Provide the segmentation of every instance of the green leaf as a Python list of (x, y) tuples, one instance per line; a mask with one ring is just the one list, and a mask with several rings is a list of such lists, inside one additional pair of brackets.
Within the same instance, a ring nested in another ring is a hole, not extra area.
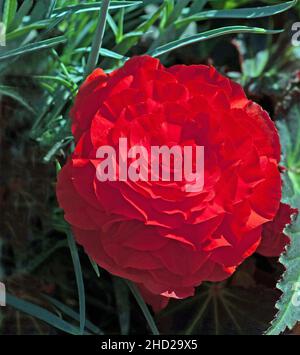
[[(267, 288), (263, 286), (252, 286), (244, 287), (231, 285), (227, 282), (223, 283), (205, 283), (198, 288), (196, 295), (191, 298), (184, 300), (176, 301), (172, 303), (157, 316), (161, 331), (165, 334), (208, 335), (261, 335), (267, 328), (270, 320), (275, 315), (274, 304), (279, 292), (273, 289)], [(247, 274), (249, 278), (251, 274)]]
[[(141, 36), (141, 34), (143, 34), (149, 30), (154, 23), (158, 20), (162, 13), (165, 7), (165, 3), (163, 3), (153, 14), (151, 17), (137, 27), (133, 32), (135, 35), (131, 36), (130, 33), (123, 36), (123, 38), (121, 42), (116, 45), (113, 49), (113, 51), (124, 55), (137, 43)], [(107, 67), (111, 68), (115, 63), (111, 63), (111, 61), (105, 60), (101, 63), (102, 67), (107, 68)]]
[(113, 18), (109, 13), (107, 16), (107, 22), (109, 26), (113, 33), (114, 33), (115, 37), (117, 36), (118, 28), (118, 27)]
[(130, 307), (129, 290), (127, 286), (122, 279), (117, 277), (113, 277), (113, 283), (115, 294), (117, 308), (118, 312), (119, 322), (121, 330), (121, 334), (124, 335), (128, 335), (130, 328)]
[(208, 0), (193, 0), (193, 3), (191, 4), (190, 11), (191, 14), (194, 14), (199, 12), (202, 11), (202, 10), (206, 4), (207, 4)]
[[(51, 303), (58, 309), (61, 311), (67, 316), (79, 322), (80, 320), (80, 315), (72, 309), (59, 301), (53, 298), (46, 295), (43, 295), (43, 297)], [(96, 326), (88, 320), (86, 320), (86, 328), (95, 334), (99, 335), (103, 335), (104, 334), (103, 331)]]
[(6, 96), (12, 98), (23, 106), (28, 110), (33, 113), (34, 113), (34, 111), (32, 107), (30, 105), (19, 93), (15, 88), (8, 86), (4, 85), (0, 85), (0, 95)]
[[(294, 216), (294, 222), (286, 228), (285, 233), (290, 236), (291, 242), (287, 249), (281, 256), (279, 260), (284, 266), (286, 270), (281, 279), (277, 284), (277, 288), (282, 291), (282, 295), (276, 305), (278, 312), (267, 333), (269, 335), (276, 335), (281, 333), (287, 329), (292, 329), (300, 319), (300, 216)], [(283, 160), (282, 164), (287, 167), (287, 172), (283, 177), (283, 202), (290, 204), (293, 207), (300, 208), (300, 169), (298, 168), (300, 163), (300, 112), (299, 95), (297, 95), (289, 106), (288, 110), (283, 112), (279, 116), (280, 120), (277, 124), (280, 133), (283, 153)]]
[(85, 76), (88, 76), (95, 68), (97, 64), (99, 59), (100, 51), (102, 45), (108, 14), (110, 2), (110, 0), (103, 0), (102, 3), (101, 10), (99, 14), (99, 17), (97, 26), (96, 31), (93, 38), (93, 42), (91, 47), (91, 51), (89, 55), (88, 61), (85, 70)]
[(149, 309), (146, 304), (137, 287), (135, 284), (128, 280), (125, 280), (129, 288), (134, 296), (144, 315), (153, 334), (154, 335), (159, 335), (159, 332), (156, 325), (154, 320), (150, 313)]
[(275, 15), (286, 11), (293, 7), (297, 2), (297, 0), (286, 2), (282, 4), (266, 6), (262, 7), (244, 8), (240, 9), (220, 10), (214, 10), (204, 11), (189, 17), (177, 21), (176, 24), (178, 26), (185, 25), (192, 22), (196, 21), (221, 18), (249, 19), (267, 17)]
[[(102, 2), (96, 2), (90, 3), (86, 2), (79, 5), (72, 5), (64, 7), (54, 9), (53, 14), (53, 16), (60, 16), (72, 13), (72, 14), (76, 13), (76, 14), (85, 12), (98, 11), (100, 10)], [(129, 7), (134, 6), (138, 6), (142, 4), (144, 2), (140, 1), (112, 1), (110, 5), (109, 10), (113, 10), (116, 9)]]
[(118, 18), (118, 23), (116, 37), (116, 42), (118, 43), (122, 40), (124, 32), (124, 23), (125, 9), (123, 8), (119, 11)]
[(176, 2), (176, 5), (175, 5), (173, 10), (167, 20), (166, 25), (167, 26), (168, 26), (174, 23), (178, 18), (181, 14), (184, 8), (188, 5), (189, 1), (190, 0), (180, 0)]
[(187, 45), (199, 42), (225, 35), (229, 34), (240, 33), (268, 34), (277, 34), (282, 32), (282, 30), (267, 30), (262, 28), (242, 26), (227, 26), (229, 27), (224, 27), (216, 29), (203, 32), (196, 35), (191, 36), (174, 41), (167, 44), (159, 47), (147, 53), (154, 57), (156, 57)]
[[(276, 305), (278, 312), (269, 329), (266, 334), (269, 335), (278, 335), (286, 330), (286, 328), (291, 330), (300, 320), (300, 218), (298, 216), (292, 225), (288, 226), (285, 230), (285, 234), (289, 235), (291, 242), (287, 249), (280, 258), (279, 260), (284, 266), (286, 270), (281, 279), (277, 284), (277, 288), (282, 291), (282, 295)], [(292, 198), (293, 205), (297, 204), (298, 208), (300, 205), (300, 196)]]
[(8, 33), (7, 32), (6, 39), (8, 41), (10, 41), (15, 39), (21, 36), (23, 36), (29, 33), (30, 31), (35, 30), (47, 28), (53, 23), (53, 20), (46, 20), (42, 21), (36, 22), (27, 26), (22, 27)]
[(6, 60), (14, 57), (37, 51), (42, 50), (56, 46), (59, 44), (66, 42), (67, 39), (63, 36), (59, 36), (50, 39), (41, 41), (34, 43), (29, 44), (19, 47), (19, 48), (0, 52), (0, 61)]
[(39, 76), (34, 76), (37, 80), (46, 81), (53, 81), (58, 83), (64, 86), (72, 91), (73, 90), (73, 86), (74, 84), (63, 78), (59, 76), (43, 75)]
[(30, 20), (30, 22), (34, 22), (39, 21), (39, 20), (48, 18), (51, 16), (52, 12), (57, 0), (49, 0), (45, 1), (35, 1), (34, 3), (35, 5), (31, 13)]
[(24, 18), (29, 12), (33, 4), (33, 0), (25, 0), (21, 5), (18, 11), (17, 12), (12, 24), (10, 28), (10, 30), (14, 30), (18, 28), (21, 24)]
[(293, 185), (294, 190), (296, 195), (300, 194), (300, 102), (300, 95), (296, 93), (296, 95), (292, 98), (292, 102), (290, 103), (287, 111), (282, 111), (278, 116), (277, 125), (279, 129), (281, 138), (282, 146), (282, 150), (284, 157), (283, 165), (287, 168), (287, 173), (289, 178)]
[[(101, 48), (100, 51), (100, 55), (104, 57), (110, 58), (118, 60), (123, 60), (128, 59), (122, 55), (119, 54), (113, 51), (103, 48)], [(86, 47), (84, 48), (78, 48), (73, 52), (76, 53), (87, 53), (91, 51), (91, 47)]]
[(84, 333), (86, 318), (85, 294), (82, 272), (80, 261), (76, 244), (74, 240), (73, 235), (69, 232), (67, 235), (68, 242), (72, 258), (75, 273), (79, 299), (80, 327), (80, 333), (82, 334)]
[(263, 73), (269, 61), (270, 57), (270, 48), (272, 45), (272, 36), (260, 36), (258, 39), (257, 36), (241, 35), (233, 41), (239, 53), (240, 61), (242, 70), (243, 78), (243, 82), (245, 85), (248, 79), (260, 77)]
[(32, 316), (47, 323), (56, 328), (70, 334), (77, 335), (79, 334), (79, 329), (70, 324), (47, 310), (39, 306), (33, 304), (24, 300), (22, 300), (8, 293), (6, 296), (6, 300), (7, 304), (15, 308), (16, 309)]
[(97, 263), (89, 256), (88, 257), (93, 268), (98, 278), (100, 278), (101, 275), (100, 274), (99, 267)]
[(12, 22), (13, 21), (16, 14), (18, 4), (17, 0), (6, 0), (4, 6), (3, 22), (8, 31)]
[(62, 240), (58, 242), (53, 246), (48, 246), (44, 252), (40, 253), (35, 257), (30, 260), (30, 262), (26, 265), (27, 266), (18, 272), (23, 273), (32, 273), (37, 270), (40, 265), (44, 263), (45, 263), (46, 260), (58, 250), (62, 248), (68, 247), (66, 240)]

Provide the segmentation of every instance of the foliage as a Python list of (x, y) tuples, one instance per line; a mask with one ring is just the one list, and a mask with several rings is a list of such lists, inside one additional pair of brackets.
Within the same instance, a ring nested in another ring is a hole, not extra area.
[[(299, 141), (299, 106), (296, 100), (289, 110), (280, 111), (289, 91), (300, 85), (291, 75), (295, 75), (300, 54), (291, 47), (288, 28), (300, 9), (296, 2), (233, 0), (212, 1), (202, 0), (170, 0), (110, 1), (107, 14), (103, 9), (105, 1), (54, 0), (36, 1), (5, 0), (0, 3), (3, 22), (6, 26), (6, 47), (0, 47), (1, 150), (0, 159), (4, 168), (0, 182), (0, 203), (2, 211), (0, 249), (0, 278), (5, 280), (10, 294), (8, 298), (9, 310), (0, 319), (0, 327), (3, 333), (56, 333), (62, 331), (74, 334), (131, 333), (158, 332), (152, 316), (135, 288), (103, 272), (77, 248), (57, 206), (54, 193), (56, 171), (73, 149), (73, 139), (70, 132), (69, 111), (79, 86), (88, 72), (97, 64), (109, 72), (121, 66), (129, 56), (146, 53), (159, 57), (167, 66), (176, 63), (214, 63), (221, 70), (244, 85), (247, 93), (276, 115), (285, 147), (284, 164), (288, 169), (286, 176), (293, 204), (299, 207)], [(159, 328), (166, 332), (189, 333), (247, 333), (263, 332), (274, 315), (272, 311), (278, 294), (273, 289), (282, 269), (274, 260), (263, 260), (255, 256), (250, 260), (252, 273), (241, 268), (233, 279), (219, 285), (202, 285), (196, 298), (181, 303), (175, 302), (157, 318)], [(279, 312), (269, 332), (278, 333), (294, 326), (300, 315), (291, 305), (292, 298), (291, 283), (299, 280), (299, 221), (287, 231), (292, 237), (292, 244), (281, 260), (287, 270), (277, 287), (284, 293), (277, 305)], [(267, 306), (263, 316), (251, 300), (255, 294)], [(183, 310), (186, 314), (187, 324), (177, 321)], [(195, 318), (189, 324), (188, 312), (196, 310)], [(130, 296), (130, 288), (143, 312)], [(249, 322), (242, 324), (245, 317), (249, 318)], [(251, 321), (252, 309), (256, 319)], [(69, 259), (66, 248), (71, 252)]]

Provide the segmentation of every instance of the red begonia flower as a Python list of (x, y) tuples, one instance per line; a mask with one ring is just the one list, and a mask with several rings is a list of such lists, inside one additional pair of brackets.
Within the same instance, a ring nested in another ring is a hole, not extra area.
[[(267, 233), (280, 207), (282, 185), (279, 168), (280, 146), (277, 130), (267, 113), (258, 105), (247, 99), (241, 86), (218, 73), (215, 68), (203, 65), (177, 65), (166, 69), (157, 59), (146, 56), (129, 59), (124, 66), (110, 74), (106, 74), (100, 69), (95, 70), (82, 85), (71, 113), (72, 129), (76, 143), (76, 149), (59, 175), (57, 190), (58, 202), (65, 212), (65, 218), (71, 225), (77, 241), (99, 265), (113, 274), (131, 280), (137, 284), (145, 298), (157, 310), (163, 308), (170, 298), (184, 298), (193, 295), (195, 287), (205, 281), (220, 281), (228, 278), (245, 259), (254, 253), (261, 244), (260, 251), (267, 255), (277, 254), (277, 244), (281, 250), (287, 239), (280, 233)], [(153, 145), (205, 146), (204, 189), (198, 192), (186, 192), (182, 182), (111, 181), (101, 182), (97, 179), (96, 170), (99, 163), (96, 154), (98, 147), (107, 145), (118, 148), (118, 139), (126, 136), (130, 147), (139, 144), (148, 148)]]

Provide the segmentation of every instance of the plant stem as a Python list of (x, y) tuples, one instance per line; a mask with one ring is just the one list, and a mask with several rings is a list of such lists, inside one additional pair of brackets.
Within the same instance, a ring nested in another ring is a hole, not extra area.
[(156, 325), (154, 320), (147, 306), (138, 289), (135, 284), (128, 280), (125, 280), (129, 288), (133, 294), (143, 313), (146, 319), (151, 330), (154, 335), (159, 335), (159, 332)]
[(90, 54), (88, 60), (87, 66), (86, 67), (85, 76), (88, 76), (95, 68), (98, 62), (99, 57), (99, 53), (101, 48), (104, 34), (106, 25), (108, 11), (109, 9), (110, 0), (104, 0), (102, 1), (101, 10), (99, 16), (99, 18), (95, 35), (93, 41)]

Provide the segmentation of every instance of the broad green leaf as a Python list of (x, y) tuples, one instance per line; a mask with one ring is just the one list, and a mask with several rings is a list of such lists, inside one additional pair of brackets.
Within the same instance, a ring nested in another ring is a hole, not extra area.
[[(277, 287), (283, 294), (276, 304), (278, 312), (269, 329), (266, 334), (269, 335), (278, 335), (286, 330), (287, 328), (291, 330), (300, 320), (300, 220), (299, 215), (292, 224), (285, 229), (285, 234), (289, 235), (291, 242), (287, 249), (280, 258), (279, 260), (284, 266), (286, 270), (283, 275), (281, 280), (278, 282)], [(300, 207), (300, 195), (294, 195), (293, 198), (288, 199), (294, 207)], [(284, 183), (288, 183), (284, 179)]]
[(8, 86), (4, 85), (0, 85), (0, 95), (6, 96), (12, 98), (23, 106), (29, 111), (34, 113), (34, 110), (26, 100), (21, 95), (17, 90), (18, 89)]
[[(287, 328), (291, 330), (300, 320), (300, 216), (294, 216), (294, 221), (291, 225), (286, 227), (285, 233), (290, 237), (291, 241), (285, 252), (281, 256), (279, 260), (286, 269), (281, 279), (276, 286), (283, 293), (276, 305), (278, 312), (267, 333), (269, 335), (277, 335), (285, 331)], [(287, 172), (283, 175), (283, 202), (300, 209), (300, 144), (299, 140), (300, 136), (300, 112), (299, 95), (297, 95), (286, 112), (282, 112), (279, 116), (280, 119), (277, 123), (281, 138), (283, 156), (283, 160), (282, 164), (287, 168)]]
[(280, 30), (267, 30), (262, 28), (242, 26), (227, 26), (229, 27), (224, 27), (208, 31), (174, 41), (167, 44), (159, 47), (147, 53), (154, 57), (156, 57), (187, 45), (203, 41), (221, 36), (229, 34), (240, 33), (268, 34), (277, 34), (283, 32)]
[(158, 322), (162, 333), (167, 334), (206, 335), (261, 335), (267, 328), (270, 320), (275, 315), (274, 304), (279, 292), (271, 288), (256, 285), (245, 287), (230, 285), (229, 281), (224, 283), (205, 283), (198, 288), (196, 295), (185, 300), (176, 301), (172, 303), (164, 310), (158, 314)]
[(203, 20), (223, 18), (248, 19), (259, 18), (272, 16), (283, 12), (288, 10), (297, 4), (297, 0), (292, 1), (287, 2), (280, 4), (260, 7), (246, 8), (226, 10), (214, 10), (204, 11), (186, 18), (177, 21), (176, 24), (178, 26), (185, 25), (192, 22), (197, 21)]
[(68, 242), (73, 262), (75, 275), (76, 277), (77, 288), (78, 288), (80, 321), (80, 333), (82, 334), (84, 333), (86, 318), (85, 292), (84, 286), (81, 266), (77, 247), (74, 239), (72, 234), (69, 232), (67, 235)]
[(29, 44), (19, 47), (20, 48), (4, 51), (0, 51), (0, 61), (6, 60), (15, 57), (23, 55), (29, 53), (50, 48), (62, 43), (66, 42), (67, 39), (63, 36), (59, 36), (50, 39), (41, 41), (34, 43)]
[(8, 293), (6, 296), (7, 305), (14, 307), (16, 309), (32, 316), (49, 324), (54, 327), (67, 333), (75, 335), (79, 335), (80, 333), (78, 328), (65, 321), (47, 310), (41, 307), (24, 300), (18, 298)]

